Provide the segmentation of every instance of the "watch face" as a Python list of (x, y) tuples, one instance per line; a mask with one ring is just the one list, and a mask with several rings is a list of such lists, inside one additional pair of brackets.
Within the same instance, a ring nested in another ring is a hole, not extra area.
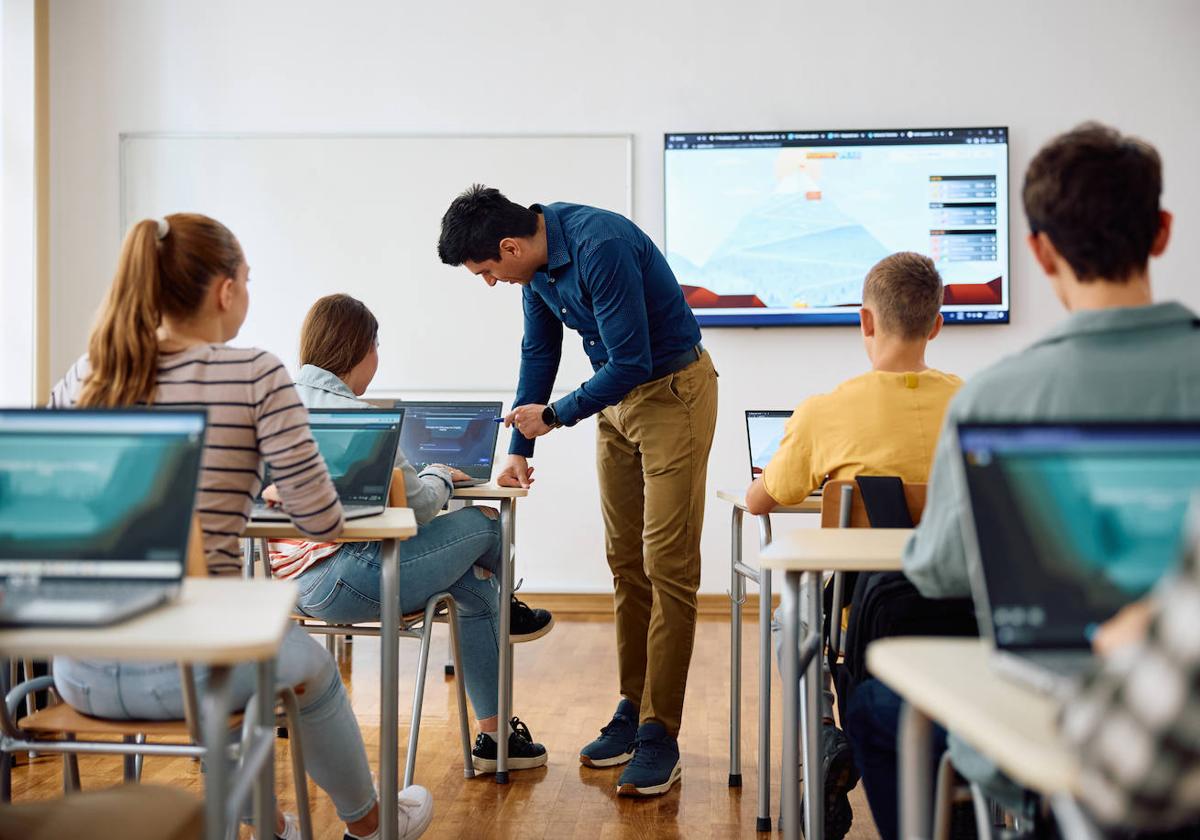
[(546, 406), (543, 411), (542, 416), (543, 423), (548, 426), (552, 426), (556, 424), (556, 415), (552, 406)]

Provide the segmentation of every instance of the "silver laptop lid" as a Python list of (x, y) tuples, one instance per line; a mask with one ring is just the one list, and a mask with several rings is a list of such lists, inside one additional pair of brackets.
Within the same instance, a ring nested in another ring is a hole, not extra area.
[(1200, 486), (1200, 423), (1047, 423), (1039, 424), (958, 424), (957, 433), (960, 462), (970, 499), (970, 515), (963, 517), (963, 534), (980, 627), (998, 649), (1085, 649), (1097, 626), (1126, 604), (1144, 595), (1177, 562), (1189, 498)]
[(398, 450), (405, 409), (309, 409), (310, 427), (342, 503), (349, 505), (385, 505)]
[(779, 448), (787, 422), (793, 413), (789, 410), (747, 410), (745, 413), (750, 462), (750, 472), (752, 481), (762, 475), (764, 469)]
[(475, 479), (487, 480), (491, 476), (499, 426), (496, 420), (501, 417), (503, 403), (487, 401), (428, 401), (424, 402), (404, 401), (405, 416), (401, 437), (401, 448), (409, 462), (419, 470), (432, 463), (439, 463), (459, 469)]
[(0, 409), (0, 577), (179, 581), (183, 576), (203, 449), (206, 418), (204, 411), (132, 410), (32, 410)]

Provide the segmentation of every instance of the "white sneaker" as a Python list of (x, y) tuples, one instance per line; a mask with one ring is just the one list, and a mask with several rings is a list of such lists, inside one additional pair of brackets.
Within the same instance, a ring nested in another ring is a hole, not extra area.
[(403, 840), (415, 840), (425, 833), (432, 821), (434, 806), (431, 794), (421, 785), (411, 785), (399, 792), (398, 798), (399, 808), (398, 820), (399, 824), (399, 837)]
[[(418, 785), (411, 785), (398, 793), (398, 827), (400, 840), (416, 840), (427, 830), (432, 820), (434, 810), (432, 797), (426, 789)], [(344, 836), (346, 840), (379, 840), (382, 831), (378, 828), (369, 836), (357, 838), (347, 832)]]
[[(272, 837), (277, 838), (277, 840), (302, 840), (302, 836), (298, 816), (297, 814), (288, 813), (284, 813), (285, 827), (282, 834), (276, 834), (272, 833)], [(256, 840), (256, 834), (250, 833), (251, 840)]]

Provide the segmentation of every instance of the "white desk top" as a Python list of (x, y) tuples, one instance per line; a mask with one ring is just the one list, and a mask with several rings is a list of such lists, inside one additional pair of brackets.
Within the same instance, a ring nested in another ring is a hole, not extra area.
[(522, 498), (528, 496), (529, 490), (518, 487), (508, 487), (500, 486), (493, 483), (478, 486), (455, 488), (451, 498), (460, 499), (493, 500)]
[(234, 664), (272, 657), (279, 647), (297, 599), (297, 586), (290, 582), (228, 578), (186, 578), (178, 601), (112, 626), (93, 628), (21, 628), (0, 630), (0, 655), (46, 657), (55, 655), (130, 660), (170, 660), (196, 664)]
[(1059, 736), (1056, 721), (1059, 705), (1053, 698), (1025, 688), (997, 674), (989, 663), (990, 649), (979, 639), (929, 638), (890, 638), (871, 643), (866, 654), (871, 672), (916, 707), (995, 762), (1009, 776), (1022, 785), (1044, 794), (1075, 791), (1078, 774), (1077, 758)]
[(912, 529), (833, 528), (815, 528), (793, 531), (779, 536), (761, 552), (761, 567), (777, 571), (899, 571), (904, 546), (912, 533)]
[[(389, 539), (405, 539), (417, 534), (417, 524), (411, 508), (386, 508), (383, 514), (346, 521), (344, 530), (334, 542), (353, 542)], [(276, 522), (251, 521), (246, 525), (243, 537), (277, 539), (305, 539), (306, 535), (297, 530), (290, 521)]]
[[(774, 509), (771, 513), (820, 513), (822, 496), (818, 493), (810, 495), (797, 506), (781, 506)], [(724, 490), (718, 490), (716, 496), (722, 500), (728, 502), (743, 510), (747, 509), (744, 491)]]

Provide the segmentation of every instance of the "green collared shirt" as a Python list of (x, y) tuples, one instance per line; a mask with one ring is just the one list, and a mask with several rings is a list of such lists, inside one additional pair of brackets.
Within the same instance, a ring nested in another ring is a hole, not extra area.
[(1200, 321), (1191, 310), (1175, 302), (1147, 306), (1076, 312), (1027, 349), (997, 363), (968, 380), (949, 405), (935, 455), (923, 517), (904, 554), (904, 572), (924, 596), (933, 598), (968, 597), (970, 590), (960, 522), (970, 507), (962, 472), (956, 465), (955, 436), (945, 433), (961, 421), (1146, 420), (1200, 419)]

